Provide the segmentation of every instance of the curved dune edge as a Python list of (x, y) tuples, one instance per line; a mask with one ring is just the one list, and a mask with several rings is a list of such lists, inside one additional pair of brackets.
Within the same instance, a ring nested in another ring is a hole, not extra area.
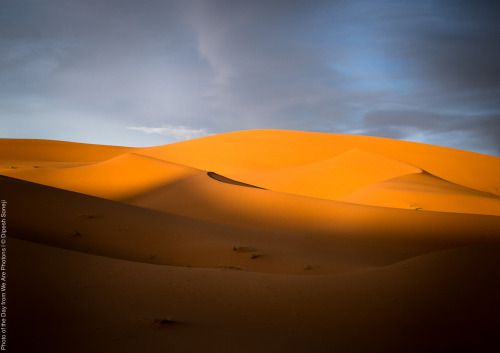
[(25, 139), (14, 139), (0, 138), (0, 167), (6, 168), (15, 167), (33, 167), (32, 161), (44, 166), (57, 165), (60, 163), (70, 163), (75, 162), (82, 163), (93, 163), (102, 161), (119, 156), (119, 155), (132, 152), (136, 150), (135, 148), (127, 147), (101, 145), (49, 140)]
[(423, 172), (418, 174), (409, 174), (367, 185), (342, 198), (341, 201), (352, 203), (384, 207), (409, 209), (420, 211), (446, 212), (491, 215), (500, 216), (500, 197), (495, 195), (464, 187), (439, 178), (431, 174)]
[(415, 166), (441, 178), (460, 185), (485, 192), (500, 195), (500, 182), (498, 176), (500, 172), (500, 158), (481, 154), (443, 147), (376, 137), (280, 130), (249, 130), (217, 135), (166, 145), (141, 149), (141, 153), (160, 159), (163, 159), (204, 170), (211, 170), (223, 175), (231, 176), (239, 174), (265, 172), (304, 165), (333, 158), (356, 148), (397, 160)]
[(338, 200), (364, 186), (390, 179), (402, 175), (414, 173), (421, 173), (422, 169), (401, 161), (375, 153), (356, 148), (335, 157), (298, 166), (264, 172), (234, 175), (235, 178), (276, 191), (305, 196), (333, 200)]
[(180, 180), (204, 172), (199, 170), (132, 152), (119, 155), (109, 159), (81, 166), (58, 168), (21, 168), (4, 171), (2, 174), (7, 176), (90, 195), (115, 200), (124, 200), (149, 191), (164, 185), (174, 183)]
[(211, 178), (218, 181), (229, 184), (234, 185), (259, 189), (263, 189), (263, 188), (256, 186), (248, 184), (235, 180), (226, 177), (216, 173), (212, 172), (207, 172), (207, 175)]

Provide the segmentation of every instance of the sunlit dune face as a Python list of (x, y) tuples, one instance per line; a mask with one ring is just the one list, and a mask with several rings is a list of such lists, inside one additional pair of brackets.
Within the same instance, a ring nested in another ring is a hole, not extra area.
[[(498, 158), (445, 148), (371, 137), (283, 131), (261, 130), (218, 135), (159, 147), (129, 149), (122, 147), (87, 145), (50, 141), (24, 140), (3, 140), (4, 149), (0, 157), (2, 174), (42, 184), (115, 200), (144, 199), (143, 195), (179, 185), (188, 189), (185, 193), (195, 199), (217, 187), (208, 185), (206, 171), (230, 180), (276, 192), (315, 198), (402, 209), (499, 215), (500, 165)], [(231, 198), (234, 194), (231, 188), (220, 187), (213, 198)], [(197, 174), (198, 183), (207, 183), (205, 191), (189, 179)], [(170, 212), (186, 213), (185, 210), (171, 208)]]
[(234, 176), (241, 180), (247, 180), (259, 185), (263, 185), (270, 189), (305, 196), (334, 200), (338, 200), (364, 186), (388, 179), (396, 176), (414, 173), (420, 173), (421, 169), (405, 163), (373, 153), (358, 149), (354, 149), (332, 158), (298, 166), (265, 172), (260, 172), (249, 174), (238, 174)]
[(124, 154), (107, 160), (83, 165), (58, 167), (57, 165), (44, 166), (11, 168), (4, 171), (5, 175), (86, 194), (116, 200), (122, 200), (135, 195), (146, 192), (165, 184), (169, 184), (202, 172), (195, 169), (132, 153), (124, 153)]

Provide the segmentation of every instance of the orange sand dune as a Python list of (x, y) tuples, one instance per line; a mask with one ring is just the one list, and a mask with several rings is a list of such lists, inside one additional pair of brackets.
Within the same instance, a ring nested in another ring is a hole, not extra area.
[[(214, 172), (237, 181), (271, 190), (310, 197), (349, 201), (357, 203), (406, 209), (418, 207), (416, 202), (385, 197), (383, 202), (373, 199), (373, 203), (348, 195), (377, 183), (407, 174), (419, 173), (423, 170), (449, 182), (482, 192), (479, 197), (457, 202), (440, 203), (426, 209), (445, 212), (482, 213), (485, 208), (487, 214), (498, 214), (497, 207), (489, 208), (497, 203), (493, 195), (500, 195), (500, 169), (497, 157), (488, 156), (446, 148), (371, 137), (264, 130), (260, 131), (248, 131), (214, 136), (163, 146), (132, 150), (142, 156), (142, 162), (127, 161), (125, 155), (115, 160), (108, 158), (110, 146), (102, 146), (108, 152), (100, 155), (101, 160), (90, 164), (88, 157), (77, 160), (78, 153), (83, 154), (85, 150), (96, 151), (97, 146), (57, 142), (58, 146), (67, 146), (68, 152), (58, 154), (56, 166), (53, 161), (51, 167), (4, 169), (3, 174), (22, 179), (101, 197), (118, 200), (136, 196), (140, 198), (142, 193), (194, 174), (196, 169)], [(37, 141), (27, 140), (24, 157), (36, 146), (51, 146), (46, 152), (36, 152), (43, 155), (43, 161), (29, 161), (34, 164), (50, 160), (53, 146), (49, 141)], [(151, 156), (169, 163), (175, 169), (186, 168), (184, 174), (172, 170), (169, 178), (167, 168), (153, 168), (153, 160), (147, 160), (145, 156)], [(113, 153), (129, 151), (119, 147)], [(434, 194), (450, 194), (446, 189)], [(12, 140), (18, 145), (23, 141)], [(99, 165), (93, 165), (97, 162), (104, 162)]]
[(479, 191), (454, 184), (426, 173), (410, 174), (368, 185), (359, 189), (343, 198), (342, 201), (355, 203), (388, 207), (406, 208), (416, 210), (451, 212), (492, 215), (500, 216), (500, 197), (495, 195)]
[(3, 172), (3, 175), (65, 189), (95, 196), (116, 200), (120, 200), (149, 191), (157, 187), (177, 181), (203, 172), (196, 169), (144, 156), (134, 153), (125, 153), (108, 160), (77, 167), (53, 168), (31, 168), (11, 169)]
[(0, 166), (5, 167), (33, 167), (30, 162), (37, 162), (36, 166), (61, 163), (82, 163), (102, 161), (134, 150), (133, 148), (97, 145), (59, 141), (24, 139), (0, 139)]
[(448, 148), (409, 142), (374, 137), (362, 136), (275, 130), (251, 130), (218, 135), (162, 146), (141, 149), (141, 154), (229, 176), (236, 174), (274, 170), (299, 166), (330, 159), (355, 149), (371, 152), (415, 166), (446, 180), (471, 188), (500, 195), (500, 166), (499, 157), (485, 155)]
[(217, 135), (158, 147), (136, 148), (90, 145), (56, 141), (0, 139), (0, 199), (6, 200), (8, 262), (9, 342), (11, 351), (64, 352), (206, 351), (263, 352), (405, 352), (482, 351), (500, 349), (496, 335), (499, 314), (500, 202), (500, 158), (441, 147), (372, 137), (286, 131), (258, 130)]
[(243, 174), (233, 175), (239, 180), (243, 180), (272, 190), (325, 199), (337, 200), (364, 186), (405, 174), (422, 172), (420, 168), (381, 155), (357, 149), (353, 149), (336, 157), (300, 166), (250, 174)]
[[(452, 214), (446, 215), (429, 212), (416, 212), (412, 210), (401, 210), (353, 204), (307, 197), (234, 185), (217, 181), (204, 174), (200, 174), (172, 185), (168, 185), (128, 200), (131, 204), (194, 218), (249, 228), (285, 232), (299, 231), (311, 234), (333, 234), (337, 233), (358, 234), (370, 233), (378, 236), (400, 238), (400, 233), (405, 233), (405, 239), (414, 235), (421, 238), (430, 232), (464, 234), (475, 234), (477, 222), (468, 223), (467, 217)], [(486, 222), (498, 222), (498, 217), (483, 217)], [(485, 226), (486, 230), (491, 226)], [(498, 228), (492, 225), (493, 229)]]

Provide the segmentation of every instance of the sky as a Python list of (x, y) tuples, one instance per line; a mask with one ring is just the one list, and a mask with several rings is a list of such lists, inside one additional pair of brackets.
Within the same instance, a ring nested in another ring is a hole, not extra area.
[(500, 156), (500, 3), (496, 1), (468, 0), (332, 0), (328, 1), (300, 0), (192, 0), (172, 1), (150, 0), (3, 0), (0, 12), (0, 138), (36, 138), (139, 147), (165, 144), (208, 135), (251, 129), (281, 129), (377, 136), (433, 144)]

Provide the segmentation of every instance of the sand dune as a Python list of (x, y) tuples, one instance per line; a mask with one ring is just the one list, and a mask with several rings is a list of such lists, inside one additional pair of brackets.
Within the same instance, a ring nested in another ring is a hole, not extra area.
[(213, 171), (226, 176), (245, 173), (275, 170), (299, 166), (330, 159), (355, 149), (371, 152), (415, 166), (441, 178), (460, 185), (494, 194), (500, 195), (500, 183), (499, 179), (500, 167), (497, 157), (442, 147), (374, 137), (292, 131), (258, 130), (256, 131), (244, 131), (207, 137), (168, 145), (141, 149), (142, 154), (208, 171)]
[[(10, 344), (13, 351), (65, 352), (71, 343), (73, 352), (104, 351), (191, 351), (340, 352), (441, 352), (466, 348), (473, 352), (497, 344), (500, 285), (498, 261), (500, 254), (500, 158), (428, 145), (370, 137), (285, 131), (260, 130), (230, 133), (156, 147), (136, 148), (90, 145), (56, 141), (0, 139), (0, 197), (8, 203), (9, 299)], [(28, 318), (43, 317), (44, 325)]]
[(157, 187), (177, 181), (203, 172), (196, 169), (132, 153), (126, 153), (108, 160), (76, 167), (54, 168), (23, 168), (4, 171), (3, 175), (56, 187), (95, 196), (116, 200), (122, 200), (148, 191)]
[[(229, 224), (242, 227), (280, 232), (302, 232), (306, 234), (343, 235), (367, 235), (368, 229), (371, 236), (395, 238), (391, 241), (398, 241), (401, 233), (405, 233), (404, 239), (409, 239), (412, 235), (420, 239), (426, 238), (422, 234), (439, 233), (452, 233), (460, 238), (460, 234), (477, 236), (476, 232), (477, 226), (483, 222), (469, 221), (467, 216), (450, 214), (443, 215), (430, 212), (416, 212), (412, 209), (401, 210), (353, 204), (342, 202), (300, 196), (268, 190), (253, 189), (216, 181), (204, 174), (200, 174), (191, 178), (183, 180), (172, 186), (168, 185), (136, 198), (129, 199), (128, 202), (139, 206), (209, 221)], [(481, 216), (485, 223), (498, 222), (497, 217)], [(491, 227), (485, 225), (484, 230)], [(492, 224), (493, 230), (498, 228)], [(363, 223), (358, 223), (361, 218)]]
[(32, 162), (37, 162), (36, 166), (49, 165), (58, 165), (58, 163), (85, 163), (101, 161), (135, 150), (133, 148), (76, 143), (60, 141), (39, 140), (25, 139), (0, 139), (0, 165), (5, 168), (10, 168), (11, 166), (15, 168), (22, 167), (33, 168)]
[(500, 216), (500, 197), (495, 195), (464, 187), (444, 180), (427, 173), (409, 174), (365, 186), (344, 197), (341, 201), (387, 207), (396, 207), (406, 209), (462, 213), (493, 215)]
[(364, 186), (405, 174), (423, 172), (419, 168), (397, 160), (373, 153), (358, 149), (354, 149), (333, 158), (295, 167), (250, 174), (240, 174), (235, 176), (240, 180), (244, 180), (274, 190), (300, 195), (326, 199), (337, 200)]

